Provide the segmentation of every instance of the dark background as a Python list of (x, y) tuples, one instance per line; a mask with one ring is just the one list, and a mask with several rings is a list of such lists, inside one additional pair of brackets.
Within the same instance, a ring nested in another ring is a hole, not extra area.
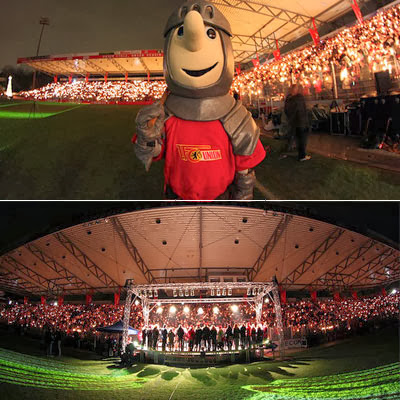
[[(119, 213), (152, 207), (184, 206), (203, 203), (159, 202), (81, 202), (6, 202), (0, 202), (0, 254), (13, 249), (29, 241), (47, 234), (73, 225)], [(399, 247), (399, 202), (252, 202), (250, 203), (237, 203), (238, 206), (262, 208), (289, 212), (319, 219), (340, 225), (364, 234), (368, 234), (393, 246)], [(217, 203), (217, 205), (233, 205), (229, 203)], [(208, 201), (205, 205), (213, 204)]]

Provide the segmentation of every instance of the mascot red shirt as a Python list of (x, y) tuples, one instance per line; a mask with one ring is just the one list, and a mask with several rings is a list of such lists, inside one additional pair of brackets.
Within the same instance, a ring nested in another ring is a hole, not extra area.
[(231, 29), (227, 20), (213, 4), (202, 1), (189, 0), (172, 13), (165, 28), (164, 71), (169, 93), (162, 100), (142, 109), (137, 115), (137, 141), (135, 147), (136, 154), (148, 170), (154, 160), (165, 158), (165, 190), (167, 198), (178, 198), (187, 200), (240, 199), (252, 199), (255, 180), (254, 168), (265, 158), (265, 152), (259, 140), (259, 130), (250, 114), (240, 102), (235, 100), (229, 93), (233, 78), (234, 63), (231, 39)]

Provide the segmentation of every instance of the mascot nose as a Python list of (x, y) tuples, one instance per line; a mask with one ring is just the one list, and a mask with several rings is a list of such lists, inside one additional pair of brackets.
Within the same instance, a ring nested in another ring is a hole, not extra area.
[(184, 20), (184, 45), (186, 49), (192, 52), (196, 52), (202, 49), (204, 45), (205, 41), (205, 28), (204, 24), (203, 19), (199, 12), (192, 10), (186, 16)]

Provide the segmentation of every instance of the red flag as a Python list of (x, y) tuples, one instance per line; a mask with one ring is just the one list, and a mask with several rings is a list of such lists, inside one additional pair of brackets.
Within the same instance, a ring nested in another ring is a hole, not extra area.
[(41, 303), (42, 305), (46, 304), (46, 297), (45, 296), (41, 296)]
[(281, 290), (280, 293), (280, 300), (282, 304), (286, 304), (287, 300), (286, 294), (286, 290)]
[(320, 37), (318, 31), (310, 28), (309, 30), (310, 34), (311, 35), (314, 42), (315, 46), (318, 46), (320, 43)]
[(62, 306), (64, 303), (64, 298), (63, 296), (59, 296), (58, 299), (58, 306)]
[(24, 304), (28, 304), (28, 298), (26, 295), (24, 298)]
[(104, 76), (104, 80), (106, 84), (108, 80), (108, 73), (106, 72)]
[(54, 83), (57, 83), (58, 79), (58, 77), (56, 74), (53, 79), (54, 79)]
[(88, 306), (92, 301), (92, 295), (90, 294), (86, 294), (86, 305)]
[(256, 56), (256, 59), (252, 59), (251, 61), (252, 61), (254, 67), (256, 68), (260, 66), (260, 63), (258, 53)]
[(362, 24), (363, 24), (364, 21), (362, 13), (356, 0), (354, 0), (354, 4), (352, 4), (352, 7), (355, 14), (359, 23)]
[(85, 82), (88, 83), (90, 74), (88, 74), (90, 73), (86, 74), (85, 78)]
[(128, 72), (126, 72), (125, 75), (125, 82), (129, 81), (128, 80)]
[(120, 293), (114, 293), (114, 304), (115, 306), (119, 305), (120, 299)]
[(239, 64), (241, 63), (237, 64), (236, 70), (236, 74), (239, 75), (240, 75), (241, 71), (241, 64)]
[(72, 75), (69, 75), (69, 82), (71, 85), (72, 81)]
[(358, 295), (356, 291), (352, 291), (352, 297), (354, 300), (358, 300)]
[(276, 42), (276, 47), (277, 49), (273, 52), (274, 58), (277, 61), (281, 60), (281, 54), (279, 46), (279, 43), (277, 39)]
[(387, 296), (387, 292), (385, 288), (382, 288), (382, 292), (381, 290), (383, 296)]
[(338, 302), (342, 301), (341, 300), (341, 297), (339, 292), (335, 292), (333, 296), (334, 300)]
[(310, 292), (312, 301), (315, 302), (317, 301), (317, 291), (312, 291)]

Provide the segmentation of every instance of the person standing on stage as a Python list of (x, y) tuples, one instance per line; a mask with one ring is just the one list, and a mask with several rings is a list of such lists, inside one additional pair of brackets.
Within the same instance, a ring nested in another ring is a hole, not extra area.
[(309, 123), (307, 110), (302, 86), (298, 84), (293, 84), (290, 89), (290, 91), (285, 101), (284, 111), (288, 119), (290, 132), (289, 137), (289, 143), (295, 136), (298, 152), (298, 161), (307, 161), (311, 159), (311, 156), (306, 154), (306, 150), (308, 131)]
[(147, 333), (145, 326), (142, 331), (142, 347), (144, 347), (146, 345)]
[(253, 324), (251, 331), (251, 347), (255, 347), (257, 340), (257, 331), (254, 325)]
[(217, 331), (215, 326), (213, 326), (210, 332), (212, 347), (212, 351), (216, 351), (217, 343)]
[(240, 330), (237, 325), (236, 323), (233, 330), (233, 336), (235, 345), (235, 349), (236, 351), (239, 350), (239, 346)]
[(206, 348), (208, 352), (209, 350), (210, 352), (210, 330), (206, 324), (203, 329), (202, 337), (204, 345), (204, 348)]
[(192, 352), (193, 350), (195, 339), (195, 332), (193, 328), (193, 326), (191, 326), (188, 332), (189, 346), (189, 351)]
[(158, 339), (159, 335), (159, 331), (157, 326), (156, 324), (153, 330), (153, 349), (156, 350), (157, 350)]
[(222, 351), (224, 347), (223, 338), (224, 340), (224, 332), (221, 326), (220, 325), (217, 335), (218, 350)]
[(202, 334), (202, 329), (198, 326), (195, 332), (195, 345), (196, 351), (200, 351), (201, 346)]
[(161, 329), (162, 345), (162, 351), (165, 352), (166, 348), (166, 347), (168, 332), (166, 328), (166, 326), (165, 324), (162, 330)]
[(251, 346), (251, 328), (250, 324), (247, 325), (246, 334), (247, 344), (247, 348), (250, 348)]
[(175, 334), (171, 328), (168, 334), (168, 341), (169, 351), (173, 351), (174, 349), (174, 344)]
[(231, 351), (232, 347), (232, 335), (233, 337), (232, 327), (229, 325), (225, 332), (227, 344), (228, 346), (228, 350)]
[(147, 330), (147, 349), (152, 349), (153, 343), (153, 331), (150, 326)]
[(262, 325), (259, 325), (257, 331), (257, 345), (260, 346), (262, 345), (263, 335), (263, 330), (261, 326)]
[(178, 340), (179, 350), (182, 351), (183, 351), (184, 347), (184, 335), (185, 333), (181, 325), (179, 325), (179, 327), (177, 331)]
[(245, 324), (243, 324), (240, 329), (240, 342), (242, 349), (244, 349), (246, 344), (246, 328)]

